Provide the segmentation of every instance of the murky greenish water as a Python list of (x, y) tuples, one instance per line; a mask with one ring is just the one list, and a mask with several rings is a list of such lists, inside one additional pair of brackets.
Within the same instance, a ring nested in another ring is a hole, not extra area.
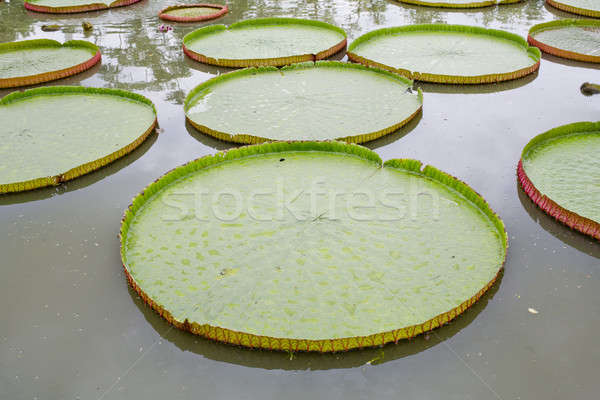
[[(217, 344), (170, 327), (129, 289), (120, 266), (118, 233), (121, 215), (133, 196), (148, 183), (175, 166), (231, 145), (201, 135), (185, 124), (182, 102), (186, 94), (196, 85), (222, 71), (186, 59), (181, 50), (182, 36), (203, 24), (175, 24), (172, 32), (160, 33), (157, 12), (171, 2), (146, 0), (126, 8), (65, 16), (28, 13), (19, 0), (0, 2), (0, 42), (37, 38), (88, 39), (102, 48), (103, 64), (75, 77), (51, 83), (123, 88), (148, 96), (157, 106), (160, 131), (130, 155), (101, 170), (58, 187), (0, 197), (0, 399), (312, 399), (536, 399), (596, 399), (600, 384), (597, 376), (600, 353), (596, 335), (600, 327), (600, 244), (560, 225), (537, 209), (518, 187), (514, 171), (522, 148), (533, 136), (555, 126), (577, 121), (600, 119), (600, 98), (580, 95), (579, 86), (584, 81), (600, 81), (600, 71), (593, 65), (567, 61), (544, 55), (539, 74), (503, 84), (465, 87), (424, 84), (424, 115), (399, 132), (368, 144), (384, 158), (411, 157), (430, 163), (472, 184), (505, 220), (511, 244), (503, 277), (482, 300), (452, 323), (425, 336), (379, 348), (336, 354), (294, 354), (258, 351)], [(318, 19), (342, 26), (352, 39), (374, 28), (413, 23), (464, 23), (509, 30), (524, 36), (533, 23), (572, 16), (546, 6), (539, 0), (469, 11), (456, 11), (410, 6), (386, 0), (286, 1), (269, 0), (255, 1), (229, 0), (230, 13), (217, 22), (228, 24), (245, 18), (290, 15)], [(41, 25), (57, 23), (63, 27), (60, 32), (42, 32)], [(94, 31), (84, 35), (80, 22), (91, 21)], [(12, 90), (0, 90), (1, 97)]]

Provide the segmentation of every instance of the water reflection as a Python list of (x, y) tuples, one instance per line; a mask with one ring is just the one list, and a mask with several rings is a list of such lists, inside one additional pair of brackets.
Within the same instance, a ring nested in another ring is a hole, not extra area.
[(466, 85), (442, 84), (423, 82), (416, 82), (415, 86), (421, 88), (424, 93), (464, 94), (482, 94), (498, 92), (516, 89), (526, 85), (533, 81), (538, 77), (539, 72), (538, 70), (521, 78), (497, 83), (484, 84)]
[(143, 314), (145, 318), (160, 335), (163, 339), (172, 343), (184, 352), (192, 352), (210, 359), (253, 368), (290, 370), (322, 370), (359, 367), (369, 363), (373, 365), (385, 363), (415, 354), (426, 350), (437, 345), (458, 333), (472, 322), (493, 298), (498, 290), (502, 280), (503, 272), (501, 272), (496, 283), (469, 309), (448, 324), (431, 332), (427, 335), (420, 335), (410, 340), (401, 340), (396, 344), (390, 343), (382, 347), (369, 348), (338, 353), (297, 352), (292, 355), (286, 352), (261, 350), (252, 349), (220, 343), (175, 328), (169, 329), (169, 323), (147, 306), (134, 290), (129, 287), (129, 292), (133, 301)]
[(369, 142), (360, 144), (373, 150), (385, 146), (398, 140), (409, 134), (411, 132), (416, 128), (423, 117), (423, 112), (426, 111), (422, 111), (405, 125), (396, 131), (392, 133), (379, 138)]
[(600, 70), (600, 64), (593, 63), (567, 59), (542, 52), (542, 59), (551, 62), (560, 64), (569, 67), (582, 68), (586, 68)]
[[(236, 70), (236, 68), (223, 67), (201, 63), (197, 61), (193, 60), (186, 56), (185, 56), (183, 60), (187, 67), (194, 70), (207, 74), (214, 75), (218, 75), (228, 73)], [(207, 79), (211, 79), (211, 76), (208, 76)], [(203, 82), (198, 82), (199, 84)]]
[(541, 210), (526, 194), (518, 182), (516, 182), (518, 195), (520, 201), (526, 211), (533, 220), (546, 231), (558, 239), (572, 247), (577, 249), (586, 254), (600, 259), (600, 243), (590, 237), (572, 229), (556, 220)]
[[(98, 69), (96, 79), (102, 81), (102, 86), (147, 92), (161, 92), (165, 101), (175, 104), (182, 104), (185, 95), (191, 88), (187, 81), (198, 72), (212, 75), (227, 72), (228, 69), (214, 67), (195, 62), (184, 56), (181, 47), (183, 36), (200, 27), (216, 23), (230, 24), (241, 19), (275, 16), (293, 16), (321, 20), (340, 26), (348, 33), (349, 41), (368, 31), (384, 26), (424, 23), (463, 23), (473, 25), (492, 26), (512, 30), (519, 22), (541, 19), (544, 10), (541, 6), (542, 0), (490, 8), (463, 10), (441, 9), (409, 5), (390, 0), (338, 0), (325, 2), (316, 0), (282, 0), (236, 1), (227, 15), (217, 21), (195, 24), (174, 24), (174, 30), (167, 33), (158, 32), (158, 11), (166, 5), (166, 1), (144, 1), (127, 7), (81, 14), (45, 14), (26, 11), (21, 3), (12, 0), (0, 12), (0, 16), (6, 13), (14, 25), (0, 24), (0, 41), (6, 42), (42, 36), (59, 40), (84, 39), (96, 43), (103, 53), (103, 66)], [(506, 90), (501, 86), (494, 85), (480, 88), (462, 86), (458, 87), (440, 88), (440, 92), (487, 93), (493, 89)], [(61, 32), (41, 32), (41, 26), (47, 23), (55, 23), (61, 26)], [(85, 20), (95, 25), (91, 32), (84, 32), (80, 24)], [(331, 59), (345, 60), (344, 53), (340, 52)], [(514, 87), (531, 81), (526, 79), (518, 81)], [(436, 91), (432, 86), (426, 89)]]
[(125, 87), (129, 90), (141, 91), (164, 92), (167, 100), (181, 105), (184, 91), (178, 79), (192, 76), (191, 72), (185, 63), (181, 62), (183, 57), (179, 38), (173, 35), (148, 28), (155, 26), (138, 19), (127, 22), (125, 32), (121, 24), (105, 25), (104, 29), (111, 33), (107, 34), (98, 30), (94, 39), (102, 47), (106, 60), (105, 67), (98, 73), (108, 87)]
[(209, 147), (219, 151), (225, 150), (242, 146), (241, 144), (223, 141), (198, 131), (186, 120), (185, 127), (188, 133), (194, 138), (203, 144)]

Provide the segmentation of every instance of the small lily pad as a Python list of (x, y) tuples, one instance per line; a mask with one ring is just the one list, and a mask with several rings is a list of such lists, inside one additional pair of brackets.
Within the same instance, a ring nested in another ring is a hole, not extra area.
[(529, 32), (528, 42), (532, 45), (547, 53), (555, 55), (559, 57), (588, 62), (600, 63), (600, 21), (589, 19), (565, 19), (539, 24), (532, 27)]
[(600, 164), (597, 159), (600, 152), (600, 123), (582, 122), (558, 127), (535, 137), (525, 146), (518, 167), (518, 179), (526, 194), (544, 211), (559, 221), (576, 230), (600, 240)]
[(153, 104), (145, 97), (121, 90), (92, 88), (77, 86), (52, 86), (11, 93), (0, 100), (0, 154), (0, 193), (23, 191), (57, 184), (77, 177), (97, 169), (127, 154), (141, 144), (152, 131), (156, 123), (156, 114)]
[(128, 282), (152, 308), (177, 327), (208, 338), (237, 345), (287, 351), (309, 351), (330, 352), (385, 344), (414, 336), (443, 325), (470, 307), (492, 286), (501, 271), (506, 254), (507, 238), (502, 221), (495, 215), (486, 202), (467, 185), (436, 169), (414, 160), (391, 160), (383, 163), (376, 153), (360, 146), (336, 142), (278, 142), (238, 148), (195, 160), (166, 174), (139, 194), (126, 212), (120, 230), (122, 259)]
[(519, 36), (508, 32), (469, 26), (438, 24), (423, 24), (380, 29), (368, 33), (356, 39), (348, 48), (348, 58), (353, 61), (390, 70), (416, 80), (441, 83), (464, 84), (492, 83), (518, 78), (534, 72), (539, 68), (540, 53), (537, 48), (528, 46), (527, 42)]
[(328, 57), (344, 49), (346, 45), (346, 33), (338, 27), (323, 22), (310, 20), (289, 18), (265, 18), (248, 20), (235, 23), (228, 27), (224, 25), (213, 25), (201, 28), (185, 36), (183, 42), (184, 52), (191, 58), (204, 63), (226, 67), (281, 66), (299, 62), (320, 60)]
[(191, 91), (184, 104), (187, 119), (194, 127), (202, 132), (223, 140), (241, 143), (257, 143), (274, 140), (317, 140), (338, 139), (358, 143), (371, 140), (395, 131), (416, 116), (422, 108), (422, 95), (420, 91), (411, 92), (412, 81), (393, 73), (360, 65), (333, 61), (322, 61), (315, 63), (301, 63), (279, 69), (273, 67), (251, 68), (224, 74), (206, 81)]
[(85, 71), (101, 61), (100, 49), (93, 44), (86, 41), (73, 40), (63, 43), (47, 39), (37, 39), (7, 43), (0, 43), (0, 88), (23, 86), (35, 84), (63, 78)]
[(228, 7), (225, 5), (209, 4), (183, 4), (168, 7), (159, 12), (159, 18), (166, 20), (180, 22), (196, 22), (209, 20), (218, 18), (224, 15), (228, 12)]

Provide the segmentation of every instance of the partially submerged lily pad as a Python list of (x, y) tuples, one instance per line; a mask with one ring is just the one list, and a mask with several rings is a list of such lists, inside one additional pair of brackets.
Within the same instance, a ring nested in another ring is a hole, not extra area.
[(187, 120), (200, 131), (223, 140), (241, 143), (257, 143), (273, 140), (317, 140), (338, 139), (358, 143), (371, 140), (395, 131), (418, 114), (422, 106), (422, 94), (411, 92), (412, 81), (390, 72), (354, 64), (331, 61), (321, 61), (316, 63), (301, 63), (279, 69), (273, 67), (251, 68), (224, 74), (206, 81), (194, 89), (187, 97), (184, 105)]
[(52, 86), (11, 93), (0, 100), (0, 154), (0, 193), (23, 191), (58, 184), (95, 170), (127, 154), (141, 144), (152, 131), (156, 123), (156, 115), (153, 104), (143, 96), (120, 90), (92, 88), (77, 86)]
[(228, 67), (278, 66), (307, 61), (312, 61), (324, 59), (344, 49), (346, 45), (346, 35), (343, 30), (335, 26), (319, 21), (289, 18), (266, 18), (241, 21), (227, 27), (223, 25), (213, 25), (201, 28), (185, 36), (183, 42), (183, 51), (191, 58), (204, 63)]
[(528, 41), (529, 43), (547, 53), (561, 57), (581, 61), (600, 63), (600, 21), (589, 19), (565, 19), (539, 24), (532, 27), (529, 32)]
[(495, 5), (504, 4), (513, 4), (519, 2), (523, 0), (397, 0), (403, 3), (425, 6), (431, 7), (452, 8), (476, 8), (487, 7)]
[(559, 0), (561, 1), (553, 0), (546, 0), (547, 3), (554, 7), (564, 11), (570, 12), (575, 14), (593, 17), (600, 18), (600, 2), (597, 0)]
[(278, 350), (331, 352), (395, 342), (441, 326), (469, 308), (495, 281), (506, 257), (507, 238), (502, 221), (495, 215), (486, 202), (467, 185), (436, 169), (414, 160), (393, 160), (383, 163), (377, 154), (361, 146), (332, 142), (278, 142), (240, 148), (195, 160), (166, 174), (137, 196), (125, 214), (120, 231), (122, 260), (129, 283), (152, 308), (177, 327), (208, 338), (232, 344)]
[(228, 12), (228, 7), (225, 5), (211, 4), (183, 4), (168, 7), (159, 12), (159, 18), (166, 20), (180, 22), (193, 22), (204, 21), (214, 19), (224, 15)]
[(99, 10), (110, 8), (125, 6), (135, 3), (142, 0), (70, 0), (26, 0), (24, 3), (25, 8), (32, 11), (47, 13), (75, 13)]
[(595, 95), (596, 94), (600, 94), (600, 84), (597, 84), (588, 82), (584, 82), (581, 86), (580, 89), (581, 93), (587, 96)]
[(101, 53), (97, 46), (87, 41), (72, 40), (62, 44), (54, 40), (44, 39), (38, 39), (7, 43), (0, 43), (0, 88), (23, 86), (35, 84), (59, 79), (82, 72), (90, 68), (101, 60)]
[(600, 164), (597, 159), (600, 152), (600, 123), (581, 122), (558, 127), (535, 137), (525, 146), (518, 167), (518, 179), (527, 195), (545, 212), (572, 228), (600, 240)]
[(41, 30), (45, 32), (51, 32), (58, 31), (61, 29), (60, 25), (56, 24), (51, 24), (53, 25), (42, 25)]
[(539, 67), (540, 53), (537, 48), (528, 46), (527, 42), (519, 36), (508, 32), (469, 26), (438, 24), (424, 24), (379, 29), (368, 33), (356, 39), (348, 48), (348, 58), (353, 61), (390, 70), (404, 75), (412, 79), (431, 82), (461, 84), (493, 83), (518, 78), (536, 71)]

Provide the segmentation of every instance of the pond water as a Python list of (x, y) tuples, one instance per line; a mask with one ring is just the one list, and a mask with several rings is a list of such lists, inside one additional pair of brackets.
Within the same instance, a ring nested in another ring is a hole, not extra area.
[[(420, 159), (464, 180), (485, 197), (506, 223), (510, 244), (505, 271), (499, 282), (473, 307), (451, 323), (426, 335), (380, 348), (333, 354), (293, 354), (249, 350), (211, 342), (174, 328), (147, 307), (127, 285), (120, 262), (118, 232), (122, 213), (136, 193), (164, 172), (187, 161), (233, 145), (205, 137), (186, 124), (182, 103), (187, 93), (198, 84), (225, 70), (203, 65), (185, 58), (181, 49), (182, 36), (198, 27), (217, 22), (227, 24), (252, 17), (293, 16), (322, 20), (343, 27), (351, 40), (374, 28), (416, 23), (461, 23), (504, 29), (525, 36), (531, 24), (560, 18), (577, 17), (546, 6), (542, 0), (527, 0), (518, 4), (463, 11), (410, 6), (387, 0), (288, 0), (228, 0), (230, 12), (218, 21), (190, 25), (174, 24), (172, 32), (160, 33), (157, 12), (173, 2), (146, 0), (125, 8), (74, 15), (37, 14), (25, 10), (21, 1), (6, 0), (0, 4), (0, 42), (35, 38), (86, 39), (102, 47), (102, 64), (74, 77), (50, 83), (120, 88), (143, 94), (156, 103), (160, 130), (134, 152), (103, 169), (57, 187), (0, 197), (0, 399), (146, 399), (150, 398), (273, 399), (381, 399), (405, 397), (423, 399), (531, 399), (595, 398), (600, 387), (597, 375), (600, 352), (596, 335), (600, 327), (600, 244), (555, 222), (535, 207), (518, 186), (515, 171), (522, 147), (535, 135), (565, 123), (600, 120), (600, 97), (584, 97), (578, 90), (583, 81), (600, 81), (599, 67), (544, 55), (539, 73), (503, 84), (464, 87), (424, 84), (424, 114), (398, 132), (367, 144), (385, 159), (407, 157)], [(58, 23), (60, 32), (42, 32), (41, 26)], [(90, 21), (95, 29), (84, 34), (81, 22)], [(1, 97), (13, 90), (0, 90)]]

